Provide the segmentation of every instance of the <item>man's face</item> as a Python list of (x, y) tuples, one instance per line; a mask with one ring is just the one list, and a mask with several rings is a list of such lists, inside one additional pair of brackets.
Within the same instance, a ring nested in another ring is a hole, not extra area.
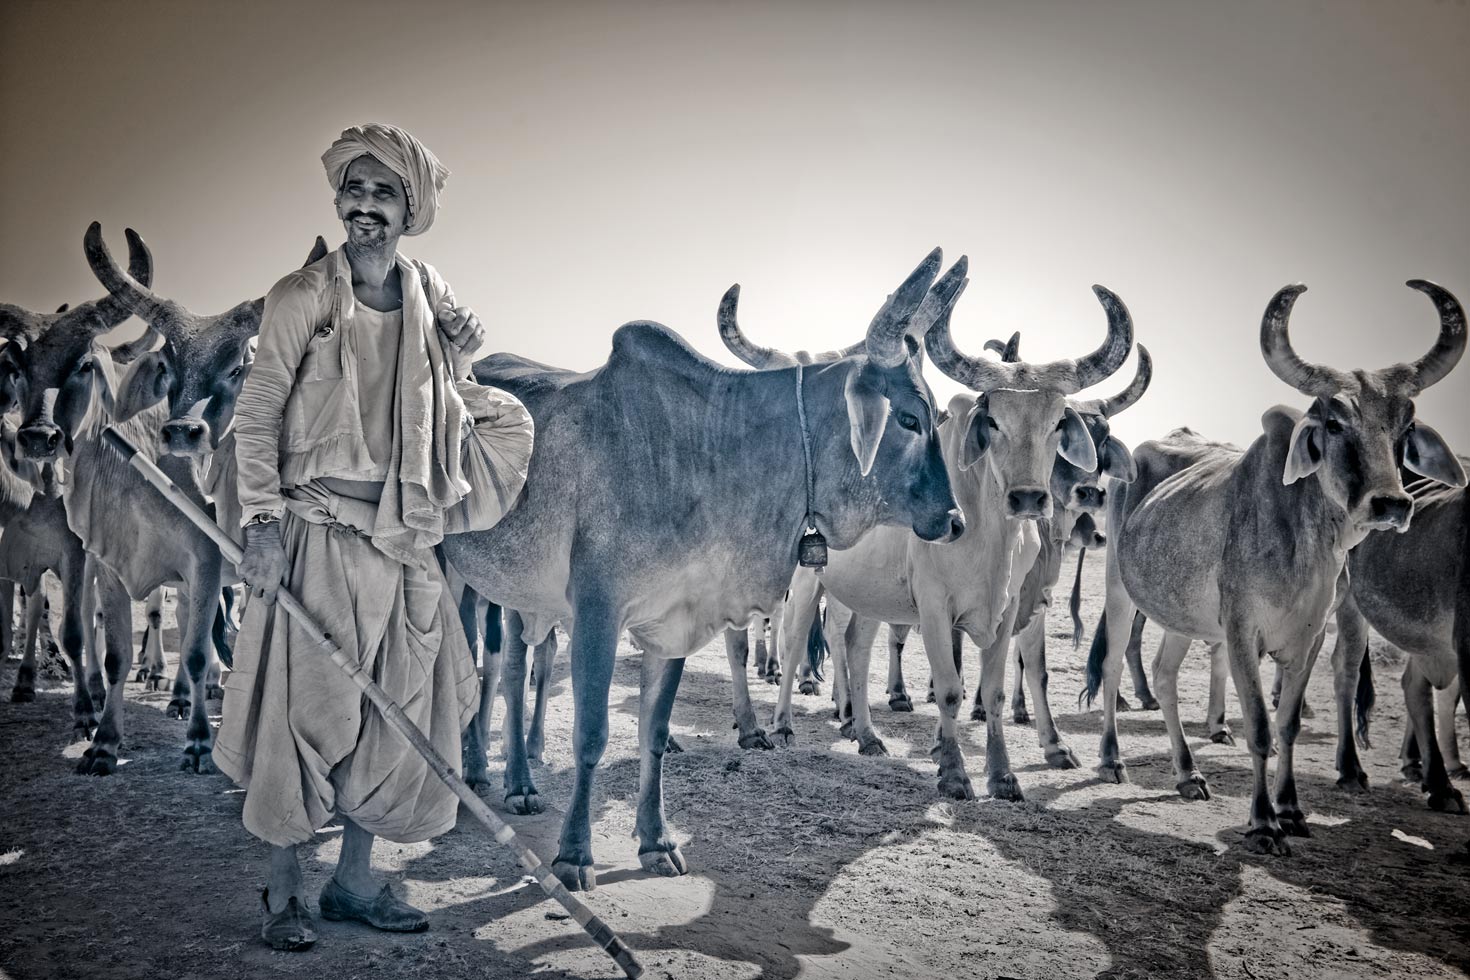
[(391, 247), (404, 232), (408, 218), (408, 202), (403, 183), (399, 176), (375, 157), (364, 155), (351, 162), (345, 173), (342, 187), (336, 202), (339, 216), (343, 221), (350, 245), (363, 249), (380, 250)]

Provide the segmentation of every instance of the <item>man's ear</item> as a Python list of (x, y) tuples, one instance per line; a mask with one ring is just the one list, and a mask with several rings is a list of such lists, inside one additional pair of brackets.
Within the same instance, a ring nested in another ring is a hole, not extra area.
[(1114, 436), (1109, 435), (1105, 441), (1101, 450), (1102, 474), (1124, 483), (1130, 483), (1137, 479), (1137, 468), (1130, 451), (1127, 446)]
[(1416, 474), (1449, 486), (1457, 488), (1466, 486), (1467, 480), (1463, 466), (1439, 434), (1428, 426), (1417, 422), (1405, 441), (1403, 455), (1403, 466)]
[(1079, 414), (1069, 406), (1065, 406), (1060, 425), (1062, 436), (1057, 453), (1064, 459), (1085, 472), (1094, 472), (1098, 465), (1097, 449), (1093, 442), (1090, 432)]
[(859, 463), (861, 475), (867, 476), (871, 470), (885, 429), (889, 410), (889, 401), (869, 375), (869, 369), (865, 366), (850, 372), (844, 386), (844, 393), (850, 425), (850, 440), (852, 449)]
[(1288, 452), (1282, 478), (1283, 485), (1290, 485), (1316, 472), (1322, 464), (1324, 430), (1319, 416), (1314, 412), (1308, 412), (1297, 421), (1289, 437)]
[(966, 471), (972, 467), (983, 457), (990, 447), (990, 418), (988, 412), (988, 396), (982, 393), (970, 411), (966, 420), (966, 429), (961, 443), (958, 462), (961, 470)]
[(161, 350), (146, 353), (137, 358), (126, 370), (120, 382), (113, 413), (114, 419), (119, 422), (126, 421), (141, 411), (161, 401), (167, 394), (169, 382), (167, 362)]

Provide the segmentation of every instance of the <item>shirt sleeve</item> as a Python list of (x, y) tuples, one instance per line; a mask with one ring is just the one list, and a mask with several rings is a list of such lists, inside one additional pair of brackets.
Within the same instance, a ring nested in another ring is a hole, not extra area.
[(309, 282), (299, 273), (293, 273), (279, 281), (266, 297), (254, 362), (238, 396), (235, 417), (238, 487), (242, 526), (259, 515), (280, 517), (284, 508), (280, 490), (280, 447), (284, 409), (307, 345), (317, 326), (319, 299)]

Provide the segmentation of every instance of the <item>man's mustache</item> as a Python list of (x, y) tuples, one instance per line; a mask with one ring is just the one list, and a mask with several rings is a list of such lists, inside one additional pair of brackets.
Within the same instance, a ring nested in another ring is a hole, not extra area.
[(344, 220), (350, 221), (360, 217), (368, 218), (379, 222), (386, 225), (387, 221), (386, 217), (378, 213), (364, 211), (360, 209), (355, 209), (347, 213)]

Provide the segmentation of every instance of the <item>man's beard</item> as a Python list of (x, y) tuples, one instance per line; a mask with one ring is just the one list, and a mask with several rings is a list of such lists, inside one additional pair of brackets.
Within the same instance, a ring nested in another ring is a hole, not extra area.
[[(383, 251), (389, 243), (388, 226), (383, 216), (358, 210), (354, 210), (345, 215), (343, 219), (348, 231), (348, 244), (357, 250), (367, 252)], [(372, 225), (365, 227), (355, 219), (369, 218), (376, 219)]]

